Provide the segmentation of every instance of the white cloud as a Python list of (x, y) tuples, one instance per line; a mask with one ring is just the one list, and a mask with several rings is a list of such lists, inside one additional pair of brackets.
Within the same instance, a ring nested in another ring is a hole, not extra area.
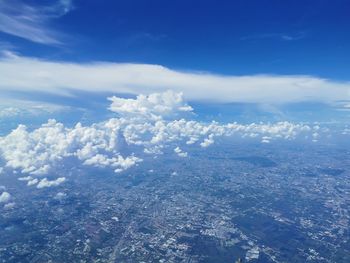
[(12, 35), (38, 43), (53, 45), (62, 44), (58, 38), (58, 33), (49, 28), (48, 23), (51, 19), (59, 17), (69, 12), (73, 7), (71, 0), (61, 0), (49, 6), (33, 6), (25, 4), (23, 1), (15, 0), (2, 0), (0, 3), (0, 31)]
[[(8, 135), (0, 138), (0, 155), (5, 162), (5, 166), (31, 175), (24, 177), (20, 177), (19, 180), (26, 181), (28, 186), (37, 184), (38, 188), (52, 186), (62, 182), (63, 178), (58, 181), (49, 181), (45, 178), (39, 181), (36, 177), (47, 174), (59, 165), (64, 165), (65, 159), (72, 158), (84, 165), (111, 168), (117, 173), (124, 171), (136, 165), (143, 160), (144, 154), (162, 154), (164, 150), (171, 147), (176, 155), (187, 158), (188, 154), (181, 149), (182, 145), (206, 147), (214, 143), (216, 137), (227, 136), (233, 136), (243, 138), (252, 138), (265, 143), (280, 139), (289, 140), (300, 137), (313, 139), (318, 138), (324, 133), (323, 129), (316, 125), (295, 124), (287, 122), (280, 122), (272, 124), (254, 123), (245, 125), (236, 123), (221, 124), (214, 122), (208, 124), (192, 120), (187, 120), (183, 118), (178, 119), (176, 113), (192, 109), (183, 101), (182, 94), (176, 94), (169, 91), (162, 94), (153, 94), (149, 96), (139, 96), (135, 99), (123, 99), (115, 97), (112, 101), (111, 109), (122, 114), (117, 118), (112, 118), (100, 123), (95, 123), (89, 126), (84, 126), (79, 123), (70, 129), (54, 120), (50, 120), (39, 128), (29, 131), (26, 126), (20, 125)], [(114, 101), (118, 101), (117, 106)]]
[(11, 199), (11, 195), (7, 192), (2, 192), (0, 196), (0, 203), (6, 203)]
[(261, 142), (264, 143), (270, 143), (271, 137), (267, 136), (263, 136)]
[(50, 187), (57, 186), (61, 184), (66, 181), (66, 178), (65, 177), (61, 177), (51, 181), (46, 178), (45, 178), (41, 180), (40, 181), (37, 185), (37, 187), (38, 189)]
[(5, 118), (12, 117), (20, 115), (20, 110), (18, 108), (12, 107), (5, 107), (7, 108), (0, 109), (0, 118)]
[[(190, 100), (202, 100), (222, 102), (246, 102), (269, 103), (281, 103), (307, 101), (330, 102), (350, 99), (350, 82), (338, 82), (310, 76), (278, 76), (264, 75), (242, 76), (224, 76), (205, 73), (183, 72), (173, 70), (157, 65), (137, 64), (97, 63), (76, 63), (49, 61), (34, 58), (13, 56), (8, 56), (0, 59), (0, 90), (25, 91), (38, 91), (68, 94), (68, 89), (98, 92), (128, 93), (133, 94), (163, 92), (170, 89), (176, 92), (183, 92), (186, 98)], [(134, 105), (129, 104), (125, 109), (118, 106), (120, 100), (116, 99), (113, 107), (118, 111), (128, 112)], [(122, 104), (125, 106), (125, 100)]]
[(174, 150), (175, 153), (180, 157), (187, 157), (188, 155), (188, 153), (183, 151), (180, 147), (176, 147)]
[(4, 205), (4, 209), (10, 209), (14, 208), (16, 204), (13, 202), (9, 203), (8, 203)]
[(67, 194), (62, 192), (58, 192), (55, 196), (54, 199), (58, 200), (62, 200), (67, 197)]
[[(0, 151), (2, 156), (6, 161), (6, 166), (16, 169), (20, 169), (22, 173), (28, 173), (32, 175), (38, 176), (46, 174), (58, 163), (64, 158), (75, 157), (86, 165), (90, 165), (104, 167), (108, 166), (115, 168), (115, 172), (120, 172), (134, 165), (142, 159), (132, 155), (124, 157), (118, 153), (118, 135), (120, 127), (126, 120), (112, 119), (105, 123), (95, 124), (89, 127), (84, 127), (78, 123), (74, 128), (67, 128), (62, 124), (52, 120), (32, 132), (28, 132), (26, 126), (20, 125), (8, 135), (4, 137), (0, 137)], [(37, 183), (30, 178), (25, 177), (20, 180), (27, 180), (29, 185)]]
[(67, 106), (63, 106), (55, 104), (29, 101), (4, 98), (0, 98), (0, 120), (23, 116), (33, 116), (31, 117), (38, 116), (44, 114), (50, 114), (67, 111), (71, 110), (71, 108)]
[(36, 178), (31, 177), (33, 176), (25, 176), (27, 177), (22, 177), (18, 178), (18, 180), (23, 181), (27, 181), (27, 186), (31, 186), (36, 184), (40, 181)]
[(27, 177), (21, 177), (17, 179), (20, 181), (29, 181), (33, 179), (31, 176), (25, 176)]
[(31, 180), (30, 180), (27, 182), (27, 186), (31, 186), (35, 185), (40, 181), (36, 178), (35, 178)]
[(133, 156), (129, 156), (125, 158), (123, 156), (119, 155), (116, 157), (109, 158), (106, 156), (101, 154), (97, 154), (86, 160), (82, 164), (89, 165), (90, 165), (98, 167), (112, 167), (117, 169), (113, 170), (117, 173), (121, 172), (133, 166), (139, 162), (141, 161), (141, 159), (137, 157)]
[(210, 134), (207, 139), (206, 137), (203, 142), (200, 143), (200, 146), (204, 148), (209, 146), (214, 143), (214, 139), (212, 138), (214, 138), (214, 134)]
[(252, 40), (271, 39), (287, 41), (294, 41), (302, 39), (306, 37), (306, 33), (304, 32), (298, 32), (293, 34), (279, 33), (272, 33), (258, 34), (245, 36), (240, 38), (240, 40)]
[(176, 93), (170, 90), (163, 93), (154, 93), (147, 96), (143, 95), (138, 95), (136, 99), (126, 99), (114, 96), (108, 99), (113, 102), (112, 103), (109, 109), (114, 112), (118, 113), (122, 116), (133, 117), (142, 117), (156, 119), (160, 117), (172, 116), (180, 112), (186, 112), (194, 110), (183, 101), (183, 93)]

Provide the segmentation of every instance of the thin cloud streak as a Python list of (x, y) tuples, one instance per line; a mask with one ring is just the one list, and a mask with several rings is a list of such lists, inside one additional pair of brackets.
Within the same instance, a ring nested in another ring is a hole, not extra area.
[(244, 36), (239, 39), (242, 40), (255, 40), (270, 39), (274, 39), (282, 41), (294, 41), (303, 39), (306, 37), (306, 33), (304, 32), (300, 32), (295, 34), (277, 33), (273, 33), (259, 34)]
[(0, 31), (4, 33), (19, 37), (36, 43), (51, 45), (59, 45), (63, 43), (59, 39), (59, 33), (49, 28), (48, 23), (51, 19), (57, 18), (67, 13), (73, 9), (72, 1), (68, 0), (61, 0), (50, 6), (32, 6), (25, 4), (20, 1), (11, 1), (5, 0), (0, 2)]

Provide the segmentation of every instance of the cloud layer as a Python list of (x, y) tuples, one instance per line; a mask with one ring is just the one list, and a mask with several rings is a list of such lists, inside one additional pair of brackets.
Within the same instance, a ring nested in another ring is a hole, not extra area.
[(193, 110), (183, 99), (181, 93), (168, 92), (152, 94), (148, 96), (140, 95), (135, 99), (111, 98), (112, 103), (110, 109), (121, 116), (109, 119), (103, 122), (85, 126), (79, 123), (70, 129), (52, 119), (35, 130), (29, 131), (25, 125), (20, 125), (8, 135), (0, 138), (0, 155), (5, 162), (5, 167), (30, 175), (19, 179), (26, 182), (29, 187), (37, 184), (37, 188), (56, 186), (64, 182), (64, 177), (51, 181), (46, 178), (40, 180), (34, 177), (46, 175), (52, 171), (67, 164), (66, 160), (74, 160), (82, 165), (100, 167), (106, 167), (118, 173), (126, 170), (142, 161), (145, 155), (157, 155), (167, 152), (172, 152), (180, 157), (185, 158), (189, 156), (191, 147), (200, 147), (205, 148), (214, 143), (216, 138), (223, 136), (234, 136), (240, 138), (252, 138), (268, 144), (271, 140), (303, 138), (316, 140), (323, 131), (320, 127), (286, 122), (280, 122), (273, 124), (253, 124), (244, 125), (236, 123), (221, 124), (214, 122), (208, 124), (182, 118), (181, 113)]
[[(330, 103), (336, 101), (350, 99), (350, 83), (346, 82), (342, 83), (310, 76), (274, 76), (266, 75), (244, 76), (223, 76), (204, 73), (182, 72), (169, 69), (159, 65), (139, 64), (93, 63), (84, 64), (43, 60), (34, 58), (24, 57), (8, 54), (0, 59), (0, 90), (21, 91), (36, 91), (69, 94), (69, 89), (96, 92), (128, 93), (133, 94), (161, 92), (170, 89), (176, 92), (183, 92), (187, 100), (199, 100), (221, 102), (285, 103), (291, 102), (312, 101)], [(117, 107), (118, 99), (113, 107)]]

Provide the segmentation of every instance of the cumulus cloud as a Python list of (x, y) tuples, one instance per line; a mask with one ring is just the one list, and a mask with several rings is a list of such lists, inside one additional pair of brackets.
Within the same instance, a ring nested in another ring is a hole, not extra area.
[(30, 179), (27, 183), (27, 186), (31, 186), (36, 184), (40, 181), (36, 178), (35, 178), (31, 180)]
[(214, 134), (210, 134), (207, 139), (206, 137), (203, 142), (200, 143), (200, 146), (205, 148), (206, 147), (207, 147), (214, 143), (214, 139), (212, 138), (214, 138)]
[(8, 203), (4, 205), (4, 209), (10, 209), (14, 208), (16, 204), (13, 202), (9, 203)]
[(112, 103), (109, 109), (114, 112), (118, 113), (122, 116), (143, 117), (147, 118), (158, 119), (161, 117), (171, 116), (176, 114), (179, 112), (184, 112), (193, 111), (192, 107), (186, 104), (183, 100), (183, 93), (176, 93), (169, 90), (163, 93), (153, 93), (147, 96), (143, 95), (138, 95), (136, 99), (126, 99), (114, 96), (108, 99), (113, 102)]
[(6, 203), (11, 199), (11, 195), (7, 192), (5, 192), (5, 191), (1, 193), (0, 198), (0, 203)]
[(176, 147), (174, 150), (175, 153), (180, 157), (187, 157), (188, 155), (188, 153), (183, 151), (180, 147)]
[(43, 175), (48, 173), (52, 167), (64, 158), (75, 157), (87, 165), (101, 166), (102, 167), (108, 166), (116, 168), (116, 171), (121, 171), (130, 167), (139, 161), (138, 157), (132, 156), (123, 157), (118, 152), (118, 135), (120, 122), (117, 120), (93, 125), (89, 127), (84, 127), (79, 123), (73, 128), (66, 128), (63, 124), (58, 123), (54, 120), (50, 120), (39, 128), (31, 132), (28, 131), (26, 126), (20, 125), (8, 135), (0, 139), (0, 148), (3, 158), (7, 161), (6, 165), (15, 169), (21, 169), (21, 173), (28, 173), (32, 175)]
[[(39, 91), (67, 94), (69, 89), (96, 92), (128, 93), (133, 94), (161, 92), (170, 89), (176, 92), (183, 92), (188, 100), (200, 100), (224, 102), (283, 103), (304, 101), (331, 102), (350, 99), (350, 82), (338, 82), (311, 76), (282, 76), (264, 75), (242, 76), (225, 76), (206, 73), (175, 71), (159, 65), (141, 64), (122, 64), (101, 62), (87, 63), (76, 63), (52, 61), (13, 55), (8, 55), (0, 58), (0, 90), (23, 91)], [(118, 98), (110, 98), (114, 104), (111, 108), (117, 111), (126, 113), (132, 110), (135, 105), (130, 104), (126, 107), (123, 100), (124, 109), (120, 107)], [(152, 104), (152, 101), (146, 99), (142, 102)], [(162, 110), (153, 108), (151, 112)], [(141, 98), (139, 101), (134, 103), (141, 103)]]
[(270, 143), (271, 137), (267, 136), (263, 136), (261, 142), (264, 143)]
[(54, 199), (58, 200), (62, 200), (67, 197), (67, 194), (62, 192), (58, 192), (55, 196)]
[(27, 186), (37, 185), (36, 184), (40, 181), (36, 178), (31, 177), (33, 176), (25, 176), (27, 177), (22, 177), (18, 178), (18, 180), (23, 181), (27, 181)]
[(124, 171), (136, 165), (143, 160), (145, 154), (160, 155), (169, 148), (180, 157), (187, 157), (188, 153), (182, 150), (182, 146), (197, 146), (205, 148), (214, 143), (216, 138), (224, 136), (234, 136), (242, 138), (253, 138), (266, 143), (278, 139), (290, 140), (298, 137), (315, 139), (322, 135), (323, 131), (319, 126), (311, 126), (304, 124), (295, 124), (288, 122), (249, 124), (242, 124), (234, 123), (220, 124), (216, 122), (204, 123), (179, 117), (178, 113), (189, 111), (193, 109), (183, 101), (182, 94), (169, 91), (163, 93), (152, 94), (147, 96), (141, 95), (133, 99), (126, 99), (113, 97), (110, 109), (121, 116), (87, 126), (79, 123), (70, 128), (54, 120), (50, 120), (38, 128), (31, 131), (25, 126), (21, 125), (6, 136), (0, 137), (0, 154), (6, 166), (29, 176), (20, 177), (19, 180), (26, 181), (28, 186), (35, 185), (39, 188), (55, 186), (65, 181), (64, 177), (51, 181), (46, 178), (40, 180), (36, 177), (47, 174), (59, 165), (63, 165), (66, 158), (74, 159), (82, 165), (111, 168), (117, 173)]
[(54, 180), (51, 180), (51, 181), (46, 178), (45, 178), (41, 180), (40, 181), (37, 185), (36, 187), (39, 189), (44, 188), (52, 187), (57, 186), (61, 184), (66, 181), (66, 178), (64, 177), (60, 177)]

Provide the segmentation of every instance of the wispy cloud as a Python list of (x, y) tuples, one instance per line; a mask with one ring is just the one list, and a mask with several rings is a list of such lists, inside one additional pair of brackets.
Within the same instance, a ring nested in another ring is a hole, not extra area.
[(72, 0), (60, 0), (49, 6), (35, 6), (26, 4), (21, 1), (13, 0), (2, 0), (0, 3), (0, 31), (4, 33), (19, 37), (37, 43), (51, 45), (57, 45), (62, 44), (59, 38), (59, 33), (51, 29), (48, 25), (49, 21), (64, 15), (73, 9)]
[(192, 100), (203, 100), (221, 102), (246, 102), (269, 103), (282, 103), (306, 101), (325, 102), (332, 102), (350, 99), (350, 83), (333, 81), (312, 76), (292, 75), (262, 75), (228, 76), (217, 75), (206, 73), (193, 73), (177, 71), (158, 65), (144, 64), (123, 64), (102, 62), (88, 63), (76, 63), (53, 61), (46, 61), (40, 59), (11, 55), (0, 59), (0, 91), (33, 91), (66, 94), (70, 90), (96, 92), (126, 93), (133, 94), (159, 92), (169, 89), (179, 92), (183, 92), (186, 98)]
[(273, 39), (283, 41), (293, 41), (300, 40), (306, 37), (306, 33), (304, 32), (299, 32), (297, 33), (292, 34), (282, 33), (274, 33), (256, 34), (250, 35), (241, 37), (240, 40), (254, 40), (269, 39)]

